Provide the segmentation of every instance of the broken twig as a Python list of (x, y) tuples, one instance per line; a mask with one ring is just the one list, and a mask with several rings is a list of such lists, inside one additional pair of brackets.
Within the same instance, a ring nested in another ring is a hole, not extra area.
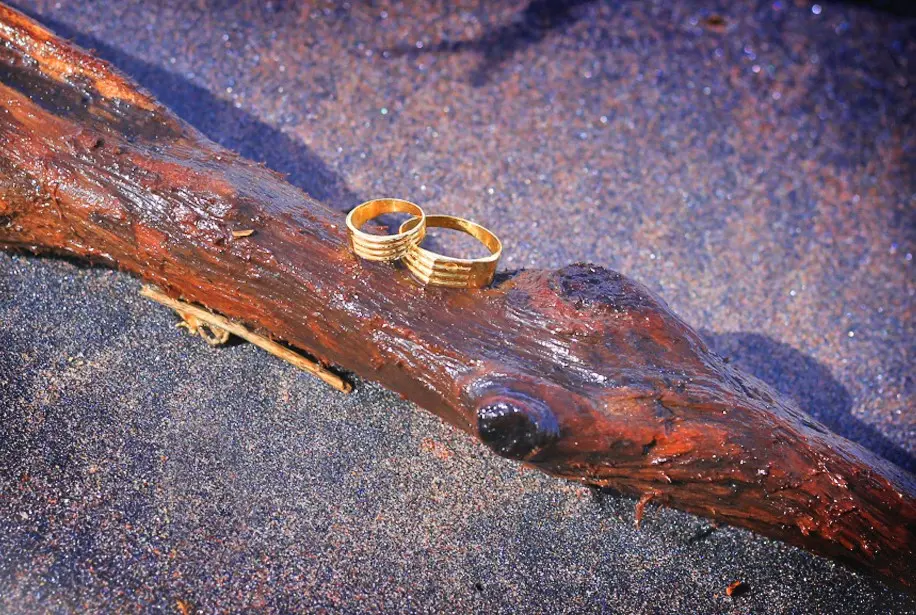
[[(171, 298), (160, 291), (148, 285), (144, 285), (141, 289), (140, 294), (174, 310), (181, 315), (187, 328), (194, 333), (199, 333), (200, 324), (190, 320), (188, 316), (204, 323), (210, 327), (217, 336), (222, 332), (233, 334), (314, 375), (341, 392), (348, 393), (352, 391), (352, 384), (315, 362), (263, 336), (253, 332), (239, 324), (201, 308), (185, 302)], [(202, 335), (213, 346), (209, 338)]]

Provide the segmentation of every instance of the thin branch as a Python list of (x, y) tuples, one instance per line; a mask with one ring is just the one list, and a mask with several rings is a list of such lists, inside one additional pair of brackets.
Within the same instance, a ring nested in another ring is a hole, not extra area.
[(140, 289), (140, 294), (174, 310), (183, 316), (187, 314), (210, 325), (226, 331), (241, 338), (286, 361), (303, 370), (313, 374), (334, 388), (344, 393), (351, 393), (352, 385), (344, 379), (315, 362), (263, 336), (253, 332), (242, 325), (201, 308), (185, 302), (171, 298), (149, 285), (145, 285)]

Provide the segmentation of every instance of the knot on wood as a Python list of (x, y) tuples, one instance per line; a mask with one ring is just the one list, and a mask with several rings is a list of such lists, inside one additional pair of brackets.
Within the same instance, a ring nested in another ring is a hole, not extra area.
[(506, 397), (494, 397), (485, 401), (477, 411), (478, 429), (481, 440), (495, 452), (501, 456), (518, 460), (529, 460), (558, 440), (560, 431), (557, 419), (551, 410), (544, 404), (536, 400), (528, 399), (523, 400)]
[(549, 287), (561, 298), (572, 304), (577, 310), (608, 309), (618, 313), (631, 312), (651, 306), (655, 306), (657, 302), (646, 288), (615, 271), (603, 267), (585, 263), (577, 263), (558, 270), (551, 275), (548, 281)]

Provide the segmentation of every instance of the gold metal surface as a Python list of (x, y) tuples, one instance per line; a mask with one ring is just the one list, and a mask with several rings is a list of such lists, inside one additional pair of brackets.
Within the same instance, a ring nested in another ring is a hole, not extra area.
[[(351, 245), (355, 253), (364, 259), (376, 261), (393, 261), (404, 257), (409, 250), (420, 243), (425, 235), (425, 213), (418, 205), (405, 200), (390, 198), (369, 200), (355, 208), (347, 215), (346, 221)], [(366, 222), (386, 213), (405, 213), (415, 216), (416, 223), (407, 230), (402, 229), (395, 235), (373, 235), (360, 230)]]
[[(501, 243), (497, 236), (479, 224), (457, 217), (446, 215), (430, 215), (425, 218), (426, 227), (437, 227), (461, 231), (473, 236), (486, 246), (491, 253), (487, 258), (467, 259), (445, 256), (420, 247), (418, 243), (409, 249), (404, 258), (404, 263), (414, 276), (424, 284), (457, 288), (480, 288), (489, 285), (494, 277), (502, 249)], [(400, 233), (409, 232), (422, 222), (420, 218), (412, 218), (401, 225), (399, 229)]]

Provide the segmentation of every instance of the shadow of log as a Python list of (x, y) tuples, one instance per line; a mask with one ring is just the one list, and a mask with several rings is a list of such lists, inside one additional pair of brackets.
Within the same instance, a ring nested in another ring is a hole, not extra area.
[(910, 472), (916, 471), (916, 459), (874, 427), (852, 415), (853, 397), (832, 375), (826, 367), (787, 344), (775, 341), (765, 335), (740, 332), (720, 334), (702, 330), (702, 335), (717, 354), (730, 360), (735, 366), (767, 383), (784, 396), (795, 401), (801, 409), (840, 435), (859, 444)]

